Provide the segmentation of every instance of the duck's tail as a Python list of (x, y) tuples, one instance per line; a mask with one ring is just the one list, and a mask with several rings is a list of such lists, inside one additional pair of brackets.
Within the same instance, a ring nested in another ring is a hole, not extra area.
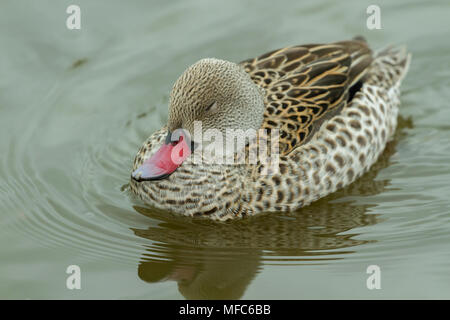
[(411, 54), (407, 52), (406, 46), (390, 46), (375, 52), (373, 62), (368, 73), (369, 77), (368, 82), (375, 85), (384, 87), (388, 89), (393, 87), (398, 88), (406, 75), (409, 69), (411, 58)]

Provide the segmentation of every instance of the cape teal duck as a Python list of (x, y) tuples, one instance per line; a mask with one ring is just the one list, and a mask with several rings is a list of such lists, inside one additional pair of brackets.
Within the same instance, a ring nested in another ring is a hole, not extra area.
[[(295, 210), (350, 184), (367, 171), (376, 161), (396, 129), (401, 82), (408, 70), (411, 57), (404, 48), (389, 47), (373, 53), (363, 38), (327, 44), (312, 44), (287, 47), (238, 63), (209, 58), (200, 60), (188, 68), (175, 83), (170, 96), (168, 123), (148, 138), (138, 152), (134, 162), (130, 185), (131, 191), (149, 205), (187, 216), (203, 216), (217, 220), (248, 216), (263, 212), (288, 211)], [(220, 160), (223, 154), (211, 162), (202, 152), (205, 141), (197, 139), (199, 131), (203, 133), (212, 128), (222, 134), (226, 143), (240, 139), (244, 133), (253, 130), (258, 132), (258, 139), (244, 139), (245, 161), (231, 163)], [(278, 156), (274, 162), (248, 160), (249, 152), (262, 143), (273, 142), (278, 151), (270, 154)]]

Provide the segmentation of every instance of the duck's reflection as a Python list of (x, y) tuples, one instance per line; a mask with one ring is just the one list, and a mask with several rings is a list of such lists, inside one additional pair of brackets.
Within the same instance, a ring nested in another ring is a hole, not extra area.
[[(379, 215), (367, 211), (372, 205), (356, 204), (355, 197), (374, 195), (382, 192), (389, 184), (389, 180), (375, 180), (379, 171), (390, 164), (390, 157), (394, 153), (401, 133), (398, 129), (395, 139), (387, 145), (386, 150), (370, 171), (350, 186), (292, 214), (269, 214), (227, 223), (218, 223), (207, 221), (178, 218), (146, 208), (134, 207), (138, 212), (157, 220), (157, 225), (144, 230), (140, 229), (133, 229), (136, 235), (152, 241), (143, 255), (138, 270), (139, 278), (150, 283), (173, 280), (177, 282), (180, 293), (188, 299), (238, 299), (242, 296), (262, 264), (298, 264), (325, 263), (333, 259), (343, 259), (348, 254), (354, 252), (356, 246), (377, 240), (368, 240), (354, 239), (358, 233), (350, 231), (355, 228), (372, 225), (380, 220)], [(400, 118), (399, 128), (412, 125), (411, 122)]]

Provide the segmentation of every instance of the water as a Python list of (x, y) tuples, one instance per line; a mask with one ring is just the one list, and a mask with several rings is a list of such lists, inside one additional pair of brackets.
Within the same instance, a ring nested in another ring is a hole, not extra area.
[[(135, 298), (139, 299), (228, 298), (260, 299), (349, 298), (450, 298), (450, 105), (450, 30), (448, 22), (450, 6), (447, 1), (414, 1), (380, 2), (382, 30), (368, 30), (366, 9), (372, 1), (335, 2), (331, 1), (300, 2), (182, 1), (159, 2), (77, 1), (81, 8), (81, 31), (68, 30), (65, 25), (67, 7), (72, 1), (5, 1), (0, 4), (0, 224), (0, 298)], [(351, 186), (296, 213), (267, 215), (223, 224), (179, 218), (147, 208), (132, 198), (126, 188), (134, 156), (140, 144), (166, 121), (168, 94), (174, 81), (187, 66), (204, 57), (215, 57), (239, 61), (285, 45), (342, 40), (358, 34), (364, 35), (375, 49), (391, 43), (405, 43), (413, 54), (411, 69), (404, 82), (400, 125), (394, 140), (371, 171)], [(81, 290), (67, 290), (68, 265), (78, 265), (81, 269)], [(381, 269), (381, 290), (367, 290), (368, 265), (378, 265)]]

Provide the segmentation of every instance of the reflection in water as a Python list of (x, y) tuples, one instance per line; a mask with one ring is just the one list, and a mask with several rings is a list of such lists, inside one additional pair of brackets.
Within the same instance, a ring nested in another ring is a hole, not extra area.
[(170, 280), (177, 281), (180, 293), (188, 299), (239, 299), (244, 293), (246, 288), (256, 275), (260, 266), (267, 263), (288, 264), (324, 263), (334, 259), (343, 259), (345, 255), (354, 252), (348, 248), (370, 242), (366, 240), (353, 239), (358, 234), (349, 232), (354, 228), (373, 225), (381, 220), (378, 214), (367, 214), (368, 204), (359, 205), (350, 200), (350, 196), (367, 196), (382, 193), (389, 184), (389, 180), (374, 180), (380, 170), (389, 166), (389, 158), (393, 154), (401, 135), (401, 128), (412, 126), (411, 120), (399, 119), (399, 128), (393, 141), (388, 144), (384, 153), (370, 171), (350, 186), (294, 213), (270, 214), (253, 217), (241, 220), (222, 223), (178, 217), (142, 207), (134, 207), (138, 212), (159, 221), (158, 225), (145, 230), (133, 229), (136, 235), (152, 240), (153, 244), (147, 247), (138, 269), (138, 274), (141, 279), (151, 283)]

